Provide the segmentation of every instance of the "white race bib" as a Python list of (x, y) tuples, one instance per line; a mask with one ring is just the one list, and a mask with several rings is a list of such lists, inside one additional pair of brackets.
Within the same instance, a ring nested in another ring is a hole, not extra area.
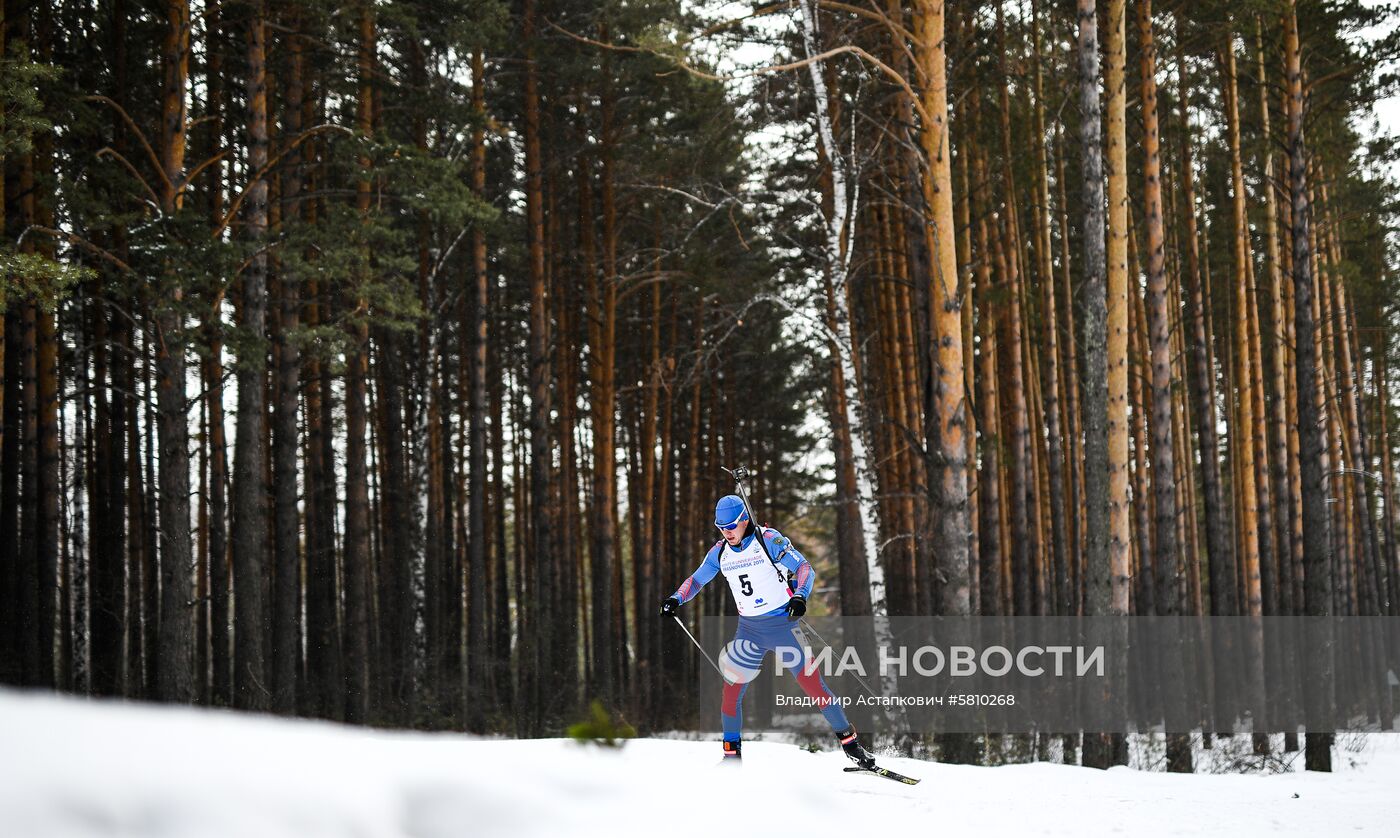
[(740, 616), (756, 616), (770, 612), (786, 604), (792, 594), (788, 586), (786, 576), (767, 556), (759, 540), (762, 536), (761, 531), (753, 537), (746, 548), (737, 551), (726, 543), (721, 546), (720, 567), (729, 585)]

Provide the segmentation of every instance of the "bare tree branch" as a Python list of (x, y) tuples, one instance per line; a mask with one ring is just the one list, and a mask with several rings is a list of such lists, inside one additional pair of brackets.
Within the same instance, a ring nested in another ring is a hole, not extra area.
[(98, 159), (108, 156), (116, 159), (138, 182), (145, 190), (151, 202), (155, 207), (160, 208), (161, 203), (154, 190), (146, 179), (124, 155), (109, 147), (105, 147), (96, 153)]
[(82, 237), (72, 233), (39, 225), (29, 225), (20, 235), (16, 243), (22, 242), (26, 235), (31, 231), (51, 236), (62, 240), (88, 251), (109, 262), (123, 272), (133, 275), (139, 275), (127, 263), (107, 250)]
[(145, 134), (134, 121), (126, 110), (114, 100), (104, 95), (89, 95), (84, 100), (104, 103), (116, 110), (140, 141), (165, 186), (174, 191), (175, 187), (165, 173), (163, 163), (148, 140)]
[(929, 121), (929, 116), (909, 81), (901, 74), (861, 47), (853, 45), (840, 45), (797, 61), (761, 67), (745, 72), (728, 75), (710, 73), (676, 57), (650, 48), (604, 42), (570, 31), (550, 21), (545, 21), (548, 25), (568, 37), (580, 42), (603, 49), (632, 53), (648, 54), (669, 61), (680, 69), (696, 77), (711, 81), (726, 82), (801, 69), (829, 58), (844, 54), (855, 55), (878, 69), (898, 85), (909, 99), (922, 119)]
[(247, 183), (235, 199), (219, 225), (212, 233), (211, 238), (218, 239), (228, 227), (236, 216), (252, 185), (267, 175), (284, 157), (312, 135), (329, 131), (337, 131), (353, 136), (355, 132), (343, 126), (331, 124), (323, 124), (308, 129), (293, 139), (289, 145), (274, 156), (256, 173), (248, 179)]

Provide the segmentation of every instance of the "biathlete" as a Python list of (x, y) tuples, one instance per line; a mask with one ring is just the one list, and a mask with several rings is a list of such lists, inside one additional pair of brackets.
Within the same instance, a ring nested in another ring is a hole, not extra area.
[[(866, 770), (874, 766), (875, 758), (864, 749), (839, 703), (818, 672), (808, 671), (804, 639), (796, 621), (805, 614), (807, 599), (815, 583), (815, 572), (803, 555), (777, 529), (754, 526), (743, 499), (729, 494), (716, 503), (715, 522), (724, 537), (709, 550), (701, 566), (660, 606), (661, 617), (672, 617), (683, 603), (690, 601), (719, 572), (727, 579), (739, 614), (738, 631), (720, 654), (720, 667), (726, 679), (721, 706), (724, 756), (737, 760), (741, 758), (742, 700), (749, 683), (757, 676), (767, 652), (783, 649), (784, 662), (797, 659), (796, 678), (803, 691), (814, 700), (837, 736), (846, 755)], [(781, 567), (793, 573), (794, 591)]]

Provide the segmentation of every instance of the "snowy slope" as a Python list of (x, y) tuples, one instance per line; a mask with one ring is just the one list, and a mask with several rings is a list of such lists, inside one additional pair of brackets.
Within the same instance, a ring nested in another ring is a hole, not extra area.
[(723, 834), (879, 836), (970, 835), (1281, 835), (1400, 834), (1400, 734), (1375, 735), (1357, 765), (1333, 775), (1172, 775), (1116, 769), (1105, 772), (1048, 764), (979, 768), (885, 758), (883, 764), (924, 780), (915, 787), (841, 772), (846, 760), (838, 753), (809, 754), (789, 744), (747, 743), (741, 769), (719, 768), (719, 747), (714, 743), (638, 740), (617, 753), (558, 740), (476, 740), (454, 735), (393, 734), (219, 712), (113, 704), (0, 691), (0, 837), (13, 838), (96, 835), (267, 838), (330, 836), (454, 838), (473, 836), (598, 835), (718, 836)]

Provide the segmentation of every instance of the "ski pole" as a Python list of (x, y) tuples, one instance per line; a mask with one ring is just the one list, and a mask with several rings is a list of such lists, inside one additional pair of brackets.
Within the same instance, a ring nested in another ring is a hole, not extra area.
[(757, 525), (756, 516), (749, 501), (744, 482), (750, 475), (747, 469), (743, 466), (739, 466), (731, 470), (731, 469), (721, 466), (721, 469), (729, 473), (736, 483), (736, 487), (746, 510), (756, 529)]
[(737, 490), (749, 518), (759, 545), (765, 555), (781, 576), (785, 582), (787, 578), (786, 573), (769, 551), (760, 531), (756, 515), (748, 498), (744, 482), (751, 476), (747, 468), (743, 466), (738, 466), (733, 469), (721, 466), (722, 470), (730, 474), (735, 481)]
[(676, 614), (672, 614), (672, 617), (699, 651), (712, 665), (721, 676), (725, 683), (732, 686), (733, 684), (724, 674), (720, 667), (711, 656), (707, 653)]
[[(823, 638), (809, 623), (805, 618), (800, 621), (803, 628), (812, 633), (820, 643), (834, 650), (834, 646)], [(859, 674), (851, 672), (852, 676), (856, 678), (870, 696), (874, 698), (878, 699), (879, 697)]]

